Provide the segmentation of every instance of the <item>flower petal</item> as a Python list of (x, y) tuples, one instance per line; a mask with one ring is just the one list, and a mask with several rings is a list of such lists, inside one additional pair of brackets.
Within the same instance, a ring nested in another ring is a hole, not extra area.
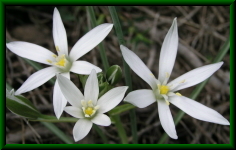
[(94, 70), (98, 73), (102, 71), (100, 68), (86, 61), (77, 61), (73, 62), (73, 64), (70, 70), (70, 71), (78, 74), (82, 74), (87, 75), (91, 73), (92, 69), (96, 69)]
[(84, 118), (85, 117), (82, 109), (77, 107), (72, 106), (68, 106), (64, 108), (65, 112), (66, 112), (72, 116), (76, 118)]
[(67, 103), (67, 101), (64, 96), (58, 84), (58, 80), (56, 80), (53, 93), (53, 105), (55, 114), (58, 119), (59, 119)]
[(16, 41), (15, 42), (11, 42), (6, 44), (7, 48), (13, 52), (14, 53), (20, 56), (37, 62), (49, 65), (52, 65), (46, 60), (50, 60), (54, 57), (51, 56), (55, 55), (55, 54), (48, 50), (38, 45), (26, 42)]
[(84, 90), (84, 96), (86, 101), (92, 100), (94, 105), (96, 105), (99, 93), (98, 81), (96, 71), (93, 69), (86, 82)]
[(46, 82), (54, 76), (57, 74), (55, 73), (59, 73), (59, 70), (57, 68), (53, 67), (49, 67), (45, 68), (36, 72), (29, 77), (23, 84), (15, 93), (15, 95), (19, 95), (19, 94), (27, 92), (32, 90), (40, 86)]
[[(172, 90), (175, 91), (180, 90), (185, 88), (190, 87), (199, 83), (203, 81), (209, 77), (222, 66), (223, 62), (217, 62), (219, 63), (212, 64), (197, 68), (186, 73), (175, 79), (169, 83), (168, 82), (168, 86), (176, 84), (179, 84), (178, 86)], [(180, 84), (181, 81), (185, 81), (185, 82)]]
[(64, 54), (68, 56), (68, 49), (67, 38), (66, 31), (61, 18), (59, 11), (58, 11), (56, 7), (54, 10), (53, 19), (53, 35), (54, 43), (56, 47), (58, 54)]
[(71, 105), (75, 107), (79, 107), (80, 109), (81, 105), (81, 100), (85, 99), (84, 98), (84, 97), (80, 91), (70, 80), (63, 76), (59, 74), (57, 76), (58, 81), (61, 91), (67, 100)]
[(211, 122), (224, 125), (230, 125), (229, 121), (226, 119), (220, 114), (214, 110), (203, 105), (199, 103), (198, 102), (183, 96), (172, 96), (174, 97), (170, 97), (169, 101), (176, 106), (182, 110), (189, 115), (197, 119), (209, 122)]
[(76, 123), (73, 129), (73, 134), (75, 142), (76, 142), (82, 139), (88, 134), (91, 129), (93, 124), (90, 120), (84, 119), (79, 119)]
[(163, 101), (165, 100), (157, 100), (158, 104), (158, 109), (160, 121), (162, 126), (165, 131), (171, 138), (175, 139), (179, 138), (178, 137), (176, 133), (175, 126), (170, 110), (169, 106)]
[(155, 96), (152, 90), (142, 89), (144, 90), (138, 90), (130, 92), (125, 98), (124, 101), (128, 102), (140, 108), (143, 108), (148, 106), (155, 102), (156, 100)]
[(176, 17), (173, 21), (172, 25), (169, 30), (164, 40), (161, 50), (159, 62), (159, 75), (158, 80), (162, 83), (166, 78), (169, 79), (169, 74), (170, 76), (174, 65), (174, 64), (176, 57), (177, 50), (178, 46), (178, 31), (177, 20)]
[(104, 113), (112, 109), (120, 103), (124, 97), (125, 93), (128, 88), (127, 86), (122, 86), (124, 87), (117, 87), (110, 90), (106, 93), (99, 99), (97, 104), (99, 107), (98, 111), (100, 112), (98, 113)]
[(80, 39), (78, 41), (71, 50), (71, 51), (69, 55), (73, 62), (79, 58), (90, 51), (91, 50), (101, 42), (108, 34), (111, 30), (113, 26), (113, 24), (108, 23), (104, 23), (94, 28), (86, 34)]
[(110, 119), (107, 115), (98, 113), (98, 114), (95, 115), (91, 120), (92, 122), (98, 125), (103, 126), (109, 126), (111, 124), (111, 120)]
[(122, 45), (120, 45), (120, 48), (122, 52), (123, 57), (128, 65), (129, 65), (132, 70), (147, 83), (153, 88), (151, 89), (155, 89), (156, 87), (156, 83), (155, 79), (156, 80), (153, 74), (152, 73), (142, 61), (137, 55), (126, 47)]

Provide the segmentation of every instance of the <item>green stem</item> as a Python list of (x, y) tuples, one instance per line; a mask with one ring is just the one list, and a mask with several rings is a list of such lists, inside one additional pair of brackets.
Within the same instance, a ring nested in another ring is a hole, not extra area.
[[(220, 62), (226, 54), (228, 52), (230, 45), (230, 40), (228, 39), (224, 44), (221, 49), (220, 51), (216, 57), (213, 61), (213, 63)], [(209, 80), (209, 77), (208, 79), (198, 85), (191, 94), (190, 97), (192, 99), (196, 99), (199, 94), (205, 86), (206, 84)], [(181, 109), (177, 114), (175, 118), (174, 117), (174, 122), (176, 126), (180, 121), (184, 115), (185, 114)], [(161, 137), (159, 141), (158, 140), (158, 144), (166, 143), (164, 142), (167, 140), (168, 136), (165, 132)]]
[(68, 144), (73, 144), (74, 143), (68, 136), (64, 134), (65, 133), (61, 131), (58, 127), (51, 123), (45, 122), (40, 122), (45, 126), (52, 132), (56, 135), (63, 141)]
[(55, 123), (62, 122), (74, 122), (74, 123), (78, 121), (78, 119), (77, 118), (69, 117), (60, 117), (60, 119), (55, 118), (57, 117), (45, 115), (41, 115), (40, 117), (34, 120), (28, 120), (30, 121), (34, 121), (47, 122), (51, 122)]
[(104, 144), (108, 144), (108, 140), (106, 135), (104, 134), (103, 133), (101, 129), (95, 124), (93, 124), (93, 126), (98, 133), (99, 135), (102, 139)]
[[(120, 45), (124, 45), (125, 43), (123, 34), (119, 20), (116, 10), (117, 9), (113, 6), (108, 6), (114, 25), (118, 39)], [(131, 120), (131, 124), (133, 140), (133, 144), (137, 144), (138, 143), (137, 139), (137, 130), (136, 117), (135, 110), (133, 109), (129, 111), (129, 113)], [(132, 87), (131, 72), (129, 67), (123, 58), (123, 63), (125, 74), (125, 80), (126, 84), (129, 88), (127, 92), (128, 94), (131, 90), (132, 92)]]
[[(99, 49), (101, 57), (105, 72), (108, 70), (109, 66), (109, 64), (106, 56), (105, 49), (105, 48), (102, 42), (99, 44)], [(91, 21), (91, 24), (93, 28), (97, 26), (96, 20), (94, 12), (93, 6), (88, 6), (86, 7), (89, 13)]]
[(115, 125), (117, 129), (118, 134), (121, 139), (121, 143), (124, 144), (128, 144), (128, 140), (125, 129), (124, 128), (121, 122), (120, 117), (119, 115), (115, 115), (117, 116), (112, 116), (113, 120), (115, 121)]

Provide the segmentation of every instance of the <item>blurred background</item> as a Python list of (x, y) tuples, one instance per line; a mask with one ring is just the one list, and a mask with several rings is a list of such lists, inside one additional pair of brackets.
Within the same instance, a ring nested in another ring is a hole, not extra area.
[[(229, 37), (230, 31), (230, 10), (229, 6), (116, 6), (125, 39), (127, 47), (135, 52), (151, 70), (157, 78), (158, 70), (160, 50), (164, 38), (174, 18), (177, 17), (179, 38), (179, 47), (173, 71), (170, 78), (170, 81), (186, 72), (198, 67), (208, 64), (214, 59), (223, 45)], [(6, 6), (6, 38), (7, 42), (14, 41), (24, 41), (40, 45), (56, 53), (52, 36), (52, 18), (54, 7), (57, 7), (61, 15), (67, 34), (69, 50), (86, 32), (90, 30), (90, 21), (85, 6)], [(229, 144), (230, 130), (229, 126), (224, 126), (197, 120), (185, 114), (181, 121), (176, 127), (178, 140), (168, 139), (165, 143), (174, 144)], [(44, 144), (62, 144), (64, 142), (39, 122), (29, 122), (25, 119), (12, 113), (6, 108), (6, 144), (21, 143), (29, 144), (33, 143)], [(217, 111), (230, 121), (230, 112), (229, 108), (230, 104), (230, 93), (229, 86), (230, 76), (229, 72), (230, 68), (230, 58), (229, 51), (223, 59), (224, 63), (222, 67), (213, 75), (196, 100), (201, 103)], [(164, 132), (160, 124), (157, 107), (156, 103), (142, 109), (136, 108), (138, 136), (138, 142), (141, 144), (156, 144)], [(27, 78), (37, 70), (17, 55), (6, 49), (6, 82), (16, 90), (20, 87)], [(33, 91), (22, 94), (27, 98), (39, 109), (42, 114), (54, 116), (52, 101), (52, 97), (53, 85), (48, 82)], [(105, 39), (104, 43), (108, 60), (111, 65), (120, 65), (123, 69), (122, 62), (122, 58), (114, 28)], [(97, 24), (106, 23), (113, 23), (107, 6), (95, 6), (94, 9), (97, 21)], [(110, 127), (101, 127), (102, 131), (108, 138), (109, 144), (119, 144), (120, 140), (115, 127), (113, 123)], [(85, 60), (103, 68), (100, 55), (97, 46), (79, 60)], [(104, 143), (96, 131), (94, 127), (83, 140), (75, 143), (81, 144)], [(142, 79), (132, 72), (132, 76), (133, 90), (151, 88)], [(129, 143), (132, 143), (129, 112), (121, 113), (121, 120), (129, 138)], [(75, 123), (56, 123), (54, 124), (73, 140), (72, 130)], [(82, 91), (81, 84), (78, 78), (75, 74), (71, 73), (71, 79)], [(182, 95), (189, 96), (196, 86), (179, 91)], [(180, 109), (170, 104), (171, 112), (174, 118)], [(125, 85), (124, 78), (117, 86)], [(64, 112), (62, 116), (70, 116)], [(43, 67), (47, 65), (39, 64)]]

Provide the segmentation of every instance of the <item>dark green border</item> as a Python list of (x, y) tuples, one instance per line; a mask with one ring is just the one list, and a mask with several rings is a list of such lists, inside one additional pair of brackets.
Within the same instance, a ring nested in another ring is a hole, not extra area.
[[(90, 148), (108, 149), (113, 148), (113, 149), (126, 148), (145, 149), (149, 148), (151, 149), (158, 148), (162, 148), (195, 149), (203, 148), (226, 149), (234, 149), (235, 147), (234, 141), (235, 137), (234, 132), (234, 90), (233, 92), (234, 86), (234, 67), (234, 41), (235, 37), (234, 33), (235, 21), (234, 17), (235, 9), (235, 3), (233, 0), (177, 0), (116, 0), (77, 0), (79, 1), (71, 0), (10, 0), (0, 0), (0, 39), (1, 37), (0, 43), (2, 50), (0, 50), (0, 54), (2, 58), (0, 61), (1, 73), (0, 75), (1, 79), (0, 94), (2, 97), (1, 101), (0, 122), (1, 131), (0, 138), (0, 149), (37, 149), (48, 148), (67, 149)], [(5, 71), (4, 73), (5, 65), (4, 57), (5, 55), (5, 14), (5, 5), (23, 5), (28, 5), (35, 4), (47, 5), (51, 4), (56, 5), (68, 4), (91, 5), (108, 5), (106, 4), (115, 5), (127, 5), (131, 4), (136, 5), (141, 5), (143, 4), (148, 5), (152, 4), (153, 5), (230, 5), (230, 74), (231, 78), (230, 91), (230, 137), (230, 144), (214, 144), (216, 145), (208, 144), (201, 145), (197, 144), (163, 144), (159, 145), (155, 144), (137, 144), (123, 145), (119, 144), (113, 145), (105, 144), (101, 145), (95, 144), (88, 144), (81, 145), (76, 144), (72, 145), (64, 144), (57, 145), (51, 144), (39, 144), (41, 145), (29, 144), (25, 145), (21, 144), (5, 144), (5, 97), (4, 92), (5, 86)], [(234, 2), (233, 4), (230, 3)]]
[(235, 1), (233, 0), (1, 0), (2, 3), (6, 5), (20, 5), (24, 4), (31, 5), (33, 4), (36, 5), (40, 4), (47, 5), (51, 4), (56, 5), (54, 4), (61, 5), (71, 5), (69, 4), (89, 5), (93, 4), (94, 5), (137, 5), (229, 5)]

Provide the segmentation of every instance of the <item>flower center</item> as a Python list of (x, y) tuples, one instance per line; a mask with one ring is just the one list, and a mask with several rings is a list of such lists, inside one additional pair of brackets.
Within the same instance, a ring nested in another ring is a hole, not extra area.
[(52, 55), (52, 59), (51, 60), (47, 60), (47, 62), (48, 62), (54, 66), (58, 67), (58, 68), (62, 69), (63, 72), (68, 72), (70, 70), (71, 66), (70, 60), (69, 62), (65, 54), (59, 54), (58, 56), (56, 55)]
[(169, 87), (165, 85), (161, 85), (159, 89), (160, 90), (160, 94), (167, 94), (169, 91)]
[(82, 107), (85, 117), (91, 117), (95, 114), (99, 107), (98, 105), (96, 106), (95, 107), (93, 103), (90, 99), (89, 101), (82, 100), (81, 103), (83, 107)]
[(59, 56), (56, 58), (57, 60), (55, 64), (62, 67), (65, 67), (66, 63), (67, 59), (66, 61), (65, 55), (60, 55), (62, 56)]
[(93, 113), (94, 109), (91, 107), (87, 107), (84, 112), (86, 113), (84, 114), (91, 115)]

